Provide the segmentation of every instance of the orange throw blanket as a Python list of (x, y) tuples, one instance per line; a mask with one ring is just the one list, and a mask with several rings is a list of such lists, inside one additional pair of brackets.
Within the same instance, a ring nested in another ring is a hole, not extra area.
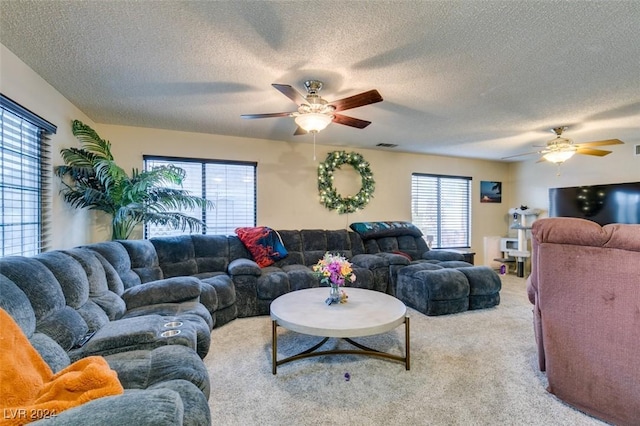
[(20, 328), (6, 311), (0, 310), (0, 425), (21, 425), (40, 419), (54, 416), (65, 410), (100, 397), (123, 394), (124, 390), (117, 377), (117, 373), (111, 369), (104, 358), (96, 356), (81, 359), (55, 374), (30, 343)]

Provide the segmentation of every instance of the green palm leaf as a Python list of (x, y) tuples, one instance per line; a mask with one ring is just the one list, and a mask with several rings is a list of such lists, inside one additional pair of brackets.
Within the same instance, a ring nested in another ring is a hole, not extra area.
[(204, 226), (201, 220), (188, 215), (185, 211), (214, 208), (213, 202), (191, 195), (180, 187), (186, 175), (184, 170), (175, 166), (167, 166), (157, 167), (149, 171), (132, 170), (131, 177), (116, 163), (112, 155), (110, 142), (101, 139), (93, 129), (76, 119), (72, 124), (72, 130), (82, 147), (61, 149), (61, 155), (65, 165), (55, 167), (55, 174), (62, 179), (61, 193), (65, 201), (75, 208), (83, 208), (105, 212), (112, 216), (112, 239), (127, 239), (138, 224), (144, 222), (195, 232)]

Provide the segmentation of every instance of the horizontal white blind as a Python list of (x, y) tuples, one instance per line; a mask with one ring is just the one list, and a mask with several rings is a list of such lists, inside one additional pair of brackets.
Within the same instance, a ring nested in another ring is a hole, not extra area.
[(214, 203), (214, 209), (206, 212), (206, 224), (207, 234), (217, 234), (232, 235), (237, 227), (250, 227), (256, 225), (256, 196), (255, 165), (250, 165), (215, 163), (206, 163), (205, 168), (206, 179), (205, 186), (205, 198)]
[[(187, 172), (182, 187), (192, 195), (198, 196), (213, 202), (213, 209), (182, 212), (204, 221), (206, 227), (199, 233), (212, 234), (232, 235), (237, 227), (255, 226), (256, 220), (256, 163), (241, 163), (201, 159), (187, 159), (145, 156), (144, 163), (145, 170), (164, 165), (173, 165), (181, 168)], [(189, 232), (155, 225), (146, 224), (146, 238), (161, 236), (181, 235)]]
[[(33, 122), (41, 122), (39, 118), (3, 96), (0, 111), (0, 256), (18, 255), (31, 256), (46, 250), (49, 244), (50, 221), (49, 217), (50, 179), (50, 159), (48, 138), (43, 128)], [(49, 130), (55, 132), (55, 127), (43, 120)]]
[(433, 239), (432, 248), (470, 248), (471, 222), (471, 178), (420, 174), (412, 174), (412, 223), (418, 227), (428, 239)]

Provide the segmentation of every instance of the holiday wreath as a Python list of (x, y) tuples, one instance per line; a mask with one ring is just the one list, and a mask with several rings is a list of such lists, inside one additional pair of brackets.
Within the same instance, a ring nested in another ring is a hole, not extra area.
[[(360, 154), (353, 152), (348, 153), (344, 151), (335, 151), (328, 154), (325, 162), (319, 164), (318, 169), (318, 186), (321, 203), (330, 210), (337, 210), (339, 214), (348, 213), (352, 213), (363, 208), (370, 200), (375, 188), (375, 182), (368, 162), (364, 160)], [(358, 193), (352, 196), (343, 197), (339, 195), (333, 185), (334, 176), (333, 175), (335, 170), (345, 164), (351, 165), (359, 174), (361, 178), (361, 188)]]

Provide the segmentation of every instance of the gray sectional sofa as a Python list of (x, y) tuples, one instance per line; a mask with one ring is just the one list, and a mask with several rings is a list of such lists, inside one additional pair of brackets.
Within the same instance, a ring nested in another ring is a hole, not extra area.
[[(111, 399), (128, 408), (116, 411), (100, 399), (70, 410), (44, 423), (74, 425), (78, 421), (105, 424), (131, 424), (130, 416), (139, 424), (145, 424), (146, 411), (153, 424), (210, 424), (208, 404), (209, 377), (202, 361), (210, 347), (210, 331), (236, 318), (268, 314), (271, 301), (288, 292), (321, 285), (310, 268), (327, 252), (344, 254), (351, 261), (357, 278), (353, 286), (387, 293), (405, 300), (408, 305), (421, 310), (416, 298), (437, 298), (416, 274), (410, 274), (403, 285), (402, 271), (443, 268), (467, 270), (456, 275), (458, 281), (476, 273), (494, 294), (481, 304), (469, 304), (470, 289), (477, 286), (468, 283), (462, 300), (455, 300), (456, 310), (421, 311), (427, 314), (440, 314), (498, 305), (500, 279), (492, 270), (462, 262), (461, 254), (429, 250), (419, 230), (409, 224), (383, 222), (384, 226), (357, 232), (342, 230), (282, 230), (277, 232), (289, 254), (269, 266), (259, 267), (238, 236), (194, 235), (96, 243), (68, 250), (51, 251), (31, 258), (19, 257), (0, 258), (0, 307), (7, 310), (55, 372), (76, 360), (91, 355), (102, 355), (116, 372), (126, 390), (124, 395)], [(85, 344), (77, 347), (87, 333), (95, 333)], [(422, 290), (410, 292), (406, 286), (418, 285)], [(172, 412), (160, 421), (156, 417), (163, 412)], [(449, 297), (438, 282), (441, 296)]]

